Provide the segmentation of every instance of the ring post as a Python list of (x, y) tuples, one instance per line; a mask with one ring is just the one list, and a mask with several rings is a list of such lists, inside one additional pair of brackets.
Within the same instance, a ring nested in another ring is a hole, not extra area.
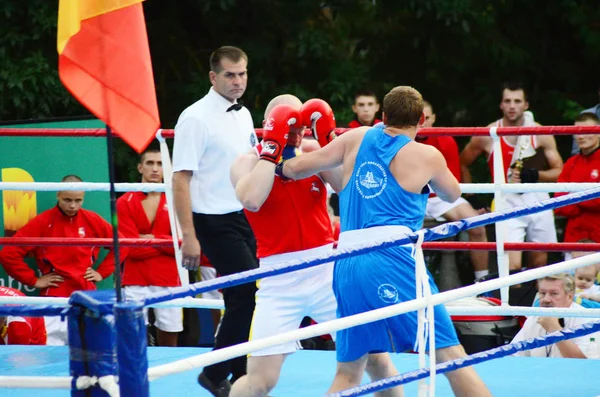
[(121, 396), (150, 397), (149, 389), (146, 328), (143, 303), (138, 301), (126, 301), (115, 304), (114, 311), (118, 335), (117, 348), (117, 353), (119, 365), (119, 384)]
[(70, 303), (73, 307), (68, 314), (68, 336), (70, 356), (70, 374), (73, 378), (71, 397), (119, 397), (116, 381), (117, 368), (115, 323), (113, 315), (105, 310), (104, 304), (115, 300), (115, 291), (75, 291), (70, 299)]

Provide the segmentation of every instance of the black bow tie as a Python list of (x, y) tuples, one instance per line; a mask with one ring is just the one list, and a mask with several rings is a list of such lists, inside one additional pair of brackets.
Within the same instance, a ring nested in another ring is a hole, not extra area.
[(235, 111), (239, 111), (243, 106), (240, 104), (239, 103), (235, 103), (227, 109), (227, 112), (234, 110)]

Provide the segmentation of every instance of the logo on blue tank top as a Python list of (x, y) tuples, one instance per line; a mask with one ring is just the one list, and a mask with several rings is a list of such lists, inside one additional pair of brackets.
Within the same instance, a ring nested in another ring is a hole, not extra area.
[(397, 303), (399, 299), (399, 295), (398, 291), (394, 285), (385, 283), (387, 284), (381, 284), (378, 288), (378, 295), (383, 302), (392, 304)]
[(365, 199), (371, 199), (380, 195), (387, 185), (387, 174), (383, 166), (373, 161), (365, 161), (357, 169), (355, 182), (356, 188), (360, 195)]

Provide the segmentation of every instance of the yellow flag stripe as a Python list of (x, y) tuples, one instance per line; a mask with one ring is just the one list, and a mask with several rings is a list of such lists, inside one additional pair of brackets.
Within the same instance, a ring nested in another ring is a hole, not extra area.
[(61, 54), (70, 38), (76, 34), (80, 29), (81, 21), (142, 2), (144, 0), (59, 0), (57, 46), (58, 53)]

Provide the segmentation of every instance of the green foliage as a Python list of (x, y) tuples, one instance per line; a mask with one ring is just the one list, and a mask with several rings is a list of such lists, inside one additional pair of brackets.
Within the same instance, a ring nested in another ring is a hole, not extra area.
[[(433, 104), (439, 125), (452, 126), (486, 125), (499, 117), (499, 87), (504, 80), (521, 80), (530, 88), (530, 107), (542, 124), (570, 124), (579, 109), (598, 103), (598, 66), (600, 59), (600, 3), (595, 0), (528, 1), (506, 0), (321, 0), (148, 0), (144, 2), (161, 118), (164, 128), (172, 128), (182, 110), (205, 94), (210, 86), (208, 79), (208, 57), (220, 45), (237, 45), (249, 54), (249, 87), (243, 99), (259, 127), (265, 105), (273, 96), (286, 92), (304, 99), (319, 97), (329, 101), (336, 112), (338, 122), (341, 127), (353, 118), (350, 107), (354, 92), (365, 87), (376, 91), (380, 98), (392, 87), (403, 84), (414, 85)], [(20, 0), (3, 0), (0, 8), (0, 120), (82, 114), (82, 108), (71, 99), (57, 78), (56, 31), (57, 2), (29, 0), (26, 9)], [(116, 150), (120, 178), (137, 179), (134, 165), (135, 157), (120, 143)]]
[(57, 67), (56, 35), (57, 11), (55, 2), (40, 0), (29, 0), (26, 8), (22, 2), (12, 0), (0, 2), (0, 120), (44, 118), (60, 115), (82, 114), (82, 108), (76, 103), (62, 86), (58, 78)]

